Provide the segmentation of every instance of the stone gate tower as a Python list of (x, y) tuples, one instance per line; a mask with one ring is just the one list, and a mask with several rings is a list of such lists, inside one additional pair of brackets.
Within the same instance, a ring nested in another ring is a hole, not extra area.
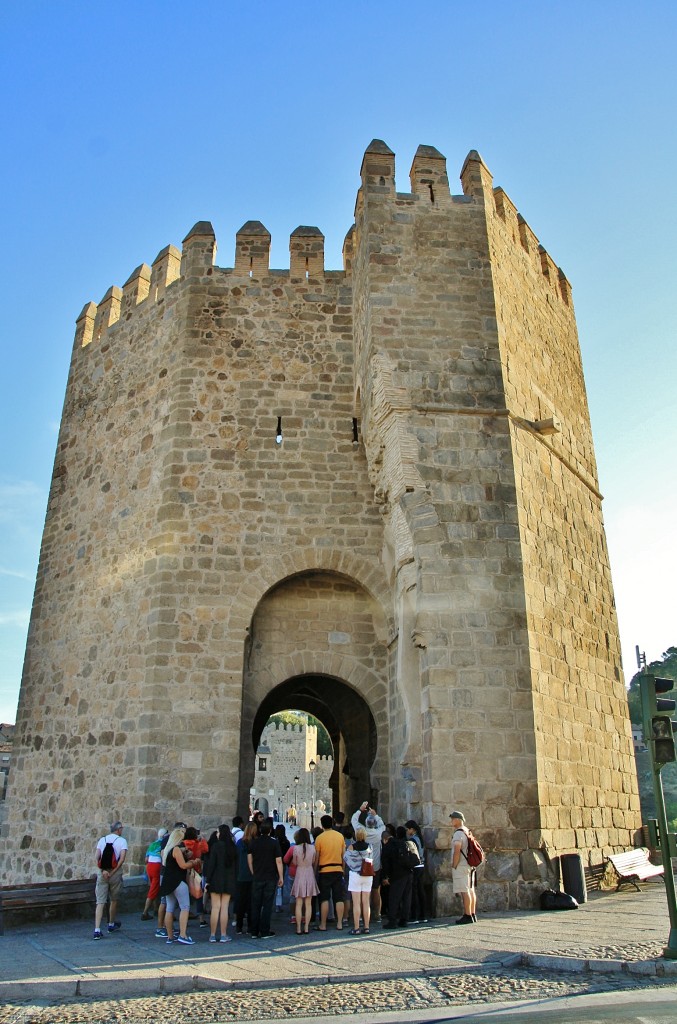
[(196, 223), (179, 251), (171, 245), (79, 315), (40, 560), (20, 701), (4, 870), (7, 878), (77, 877), (92, 871), (90, 848), (111, 816), (124, 819), (135, 866), (154, 828), (182, 817), (208, 827), (247, 807), (254, 752), (269, 715), (285, 708), (305, 709), (325, 723), (334, 744), (333, 805), (350, 813), (368, 795), (391, 821), (414, 817), (423, 823), (438, 912), (450, 909), (448, 811), (459, 805), (491, 854), (479, 894), (485, 907), (530, 904), (542, 886), (543, 855), (577, 851), (586, 859), (632, 842), (639, 805), (596, 467), (569, 283), (473, 150), (462, 167), (462, 195), (450, 195), (444, 156), (431, 146), (418, 147), (406, 194), (395, 191), (395, 154), (375, 140), (364, 154), (354, 223), (345, 240), (343, 271), (325, 271), (322, 234), (316, 227), (299, 227), (291, 234), (289, 270), (269, 270), (270, 235), (261, 223), (249, 220), (236, 236), (234, 268), (217, 267), (212, 225)]

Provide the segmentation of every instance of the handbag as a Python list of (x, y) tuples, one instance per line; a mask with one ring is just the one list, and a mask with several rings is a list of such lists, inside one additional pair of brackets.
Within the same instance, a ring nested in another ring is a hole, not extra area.
[(373, 861), (368, 859), (363, 859), (360, 869), (360, 875), (364, 877), (373, 877), (375, 873), (374, 870)]
[(191, 898), (198, 899), (202, 898), (202, 876), (193, 868), (189, 868), (187, 875), (187, 882)]
[(295, 878), (296, 874), (297, 866), (293, 859), (293, 853), (295, 846), (291, 846), (284, 856), (282, 861), (287, 865), (288, 871), (288, 876), (291, 878)]

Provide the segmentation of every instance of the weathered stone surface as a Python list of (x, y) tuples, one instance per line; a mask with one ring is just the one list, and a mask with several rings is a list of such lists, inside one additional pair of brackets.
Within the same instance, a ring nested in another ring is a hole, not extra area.
[[(179, 252), (170, 246), (78, 319), (40, 561), (21, 693), (2, 868), (9, 880), (91, 872), (93, 844), (111, 818), (123, 818), (130, 842), (130, 869), (141, 870), (145, 848), (158, 824), (194, 817), (203, 830), (247, 809), (257, 742), (269, 714), (289, 706), (321, 717), (334, 743), (333, 803), (349, 812), (368, 796), (390, 821), (416, 817), (424, 826), (440, 906), (449, 904), (449, 809), (459, 804), (492, 857), (479, 894), (483, 905), (499, 908), (530, 898), (542, 875), (537, 856), (519, 859), (527, 849), (590, 855), (630, 845), (640, 819), (613, 598), (576, 326), (568, 283), (473, 150), (462, 169), (464, 197), (448, 195), (445, 158), (430, 146), (418, 152), (412, 169), (413, 195), (395, 192), (395, 154), (378, 141), (367, 152), (342, 271), (325, 271), (322, 232), (303, 228), (293, 234), (290, 272), (269, 270), (270, 235), (260, 222), (248, 222), (237, 235), (234, 269), (216, 267), (212, 225), (199, 221)], [(54, 835), (78, 839), (57, 851)]]
[(490, 852), (488, 855), (486, 865), (483, 870), (485, 879), (494, 881), (503, 880), (513, 880), (519, 876), (520, 872), (520, 859), (519, 855), (512, 853), (506, 853)]
[(527, 881), (547, 881), (551, 873), (545, 857), (540, 851), (530, 849), (522, 852), (520, 856), (520, 872), (523, 878)]

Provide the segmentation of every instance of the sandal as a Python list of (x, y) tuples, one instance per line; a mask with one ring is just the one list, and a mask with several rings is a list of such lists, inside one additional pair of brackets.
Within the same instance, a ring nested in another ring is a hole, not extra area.
[(361, 934), (359, 928), (349, 930), (349, 935), (357, 935)]
[(366, 928), (362, 928), (361, 934), (368, 934), (370, 933), (370, 929), (368, 927)]

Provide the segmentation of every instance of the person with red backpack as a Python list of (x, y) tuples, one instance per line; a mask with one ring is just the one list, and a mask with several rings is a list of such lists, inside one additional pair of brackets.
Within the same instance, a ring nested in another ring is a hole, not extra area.
[(106, 904), (109, 900), (109, 915), (108, 932), (112, 933), (122, 926), (115, 919), (118, 899), (121, 893), (123, 885), (122, 869), (128, 849), (127, 841), (122, 837), (123, 823), (115, 820), (111, 826), (110, 832), (99, 840), (96, 849), (97, 876), (95, 893), (96, 903), (94, 939), (102, 939), (101, 925)]
[(476, 866), (484, 860), (484, 854), (479, 844), (465, 824), (464, 813), (454, 809), (449, 816), (454, 830), (451, 841), (452, 859), (452, 877), (454, 893), (461, 895), (464, 913), (455, 923), (461, 925), (476, 923)]

